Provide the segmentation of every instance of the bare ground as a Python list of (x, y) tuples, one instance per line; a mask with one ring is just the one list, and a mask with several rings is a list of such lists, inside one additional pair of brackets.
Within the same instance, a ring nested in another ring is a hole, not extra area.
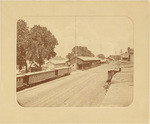
[[(102, 105), (100, 104), (104, 104), (103, 101), (106, 96), (106, 91), (103, 87), (104, 86), (107, 79), (107, 72), (110, 68), (118, 66), (122, 67), (122, 71), (120, 74), (118, 72), (115, 76), (112, 82), (113, 83), (126, 82), (133, 82), (133, 64), (123, 64), (123, 63), (120, 65), (120, 62), (113, 62), (109, 64), (104, 64), (95, 68), (90, 69), (85, 71), (77, 71), (72, 73), (71, 75), (64, 77), (51, 81), (45, 83), (34, 87), (29, 88), (19, 92), (17, 92), (17, 100), (20, 105), (26, 107), (97, 107)], [(132, 69), (127, 70), (123, 68), (132, 68)], [(109, 89), (108, 91), (107, 93), (109, 93)]]

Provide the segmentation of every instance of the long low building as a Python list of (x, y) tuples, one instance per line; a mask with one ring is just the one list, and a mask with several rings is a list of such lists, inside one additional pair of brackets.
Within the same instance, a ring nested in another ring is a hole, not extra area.
[(95, 67), (101, 64), (101, 59), (96, 57), (87, 57), (79, 56), (75, 56), (69, 60), (68, 60), (67, 64), (68, 62), (68, 66), (69, 64), (73, 71), (74, 70), (85, 70), (90, 68)]

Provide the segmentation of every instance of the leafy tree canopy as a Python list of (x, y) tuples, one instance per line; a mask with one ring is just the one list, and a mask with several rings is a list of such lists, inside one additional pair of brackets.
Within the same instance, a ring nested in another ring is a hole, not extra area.
[(31, 61), (34, 61), (38, 63), (40, 67), (43, 63), (44, 65), (44, 60), (47, 59), (49, 60), (50, 58), (55, 56), (57, 54), (54, 51), (55, 46), (58, 45), (58, 42), (54, 35), (52, 35), (52, 34), (49, 30), (48, 31), (46, 27), (42, 27), (39, 25), (35, 25), (32, 29), (31, 27), (30, 33), (31, 37), (31, 41), (29, 46), (30, 48), (30, 52), (29, 50), (30, 55), (28, 59)]
[(29, 29), (26, 22), (22, 20), (18, 20), (17, 25), (17, 65), (19, 65), (21, 67), (25, 65), (27, 65), (27, 60), (33, 63), (35, 62), (39, 64), (39, 70), (42, 64), (44, 64), (44, 59), (49, 59), (52, 57), (56, 56), (56, 54), (54, 50), (55, 46), (58, 45), (58, 42), (54, 35), (45, 27), (41, 27), (40, 25), (34, 25), (29, 31)]
[(97, 55), (98, 58), (105, 59), (105, 58), (104, 54), (101, 54)]
[(90, 50), (89, 51), (87, 47), (77, 46), (75, 46), (72, 50), (72, 52), (70, 53), (67, 54), (69, 55), (65, 56), (69, 59), (76, 55), (79, 56), (92, 57), (94, 57), (94, 55)]
[(27, 26), (26, 22), (22, 20), (18, 20), (17, 23), (17, 66), (18, 64), (20, 69), (23, 68), (21, 67), (26, 65), (26, 55), (28, 46), (29, 36), (29, 28)]

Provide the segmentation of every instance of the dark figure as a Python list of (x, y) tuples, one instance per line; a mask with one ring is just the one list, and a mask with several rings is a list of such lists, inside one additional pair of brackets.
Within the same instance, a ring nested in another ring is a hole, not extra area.
[(110, 84), (111, 81), (113, 76), (118, 72), (121, 72), (121, 68), (118, 69), (120, 70), (112, 70), (108, 71), (108, 80), (105, 82), (108, 82)]

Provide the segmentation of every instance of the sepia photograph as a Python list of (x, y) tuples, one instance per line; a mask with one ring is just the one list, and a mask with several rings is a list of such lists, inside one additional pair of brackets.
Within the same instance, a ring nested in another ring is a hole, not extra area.
[(17, 21), (17, 39), (16, 78), (16, 91), (18, 104), (24, 107), (109, 107), (127, 107), (132, 103), (133, 99), (134, 79), (133, 80), (134, 64), (134, 60), (133, 21), (126, 17), (98, 17), (74, 16), (69, 17), (24, 17), (18, 20)]
[(144, 124), (148, 124), (149, 114), (149, 26), (149, 7), (150, 3), (146, 0), (93, 0), (65, 0), (45, 0), (9, 1), (2, 0), (0, 3), (1, 9), (1, 51), (0, 84), (0, 123), (16, 123), (20, 124), (25, 123), (39, 123), (43, 124), (52, 123), (60, 123), (77, 124), (75, 123), (122, 124), (124, 123), (129, 124), (133, 123)]

